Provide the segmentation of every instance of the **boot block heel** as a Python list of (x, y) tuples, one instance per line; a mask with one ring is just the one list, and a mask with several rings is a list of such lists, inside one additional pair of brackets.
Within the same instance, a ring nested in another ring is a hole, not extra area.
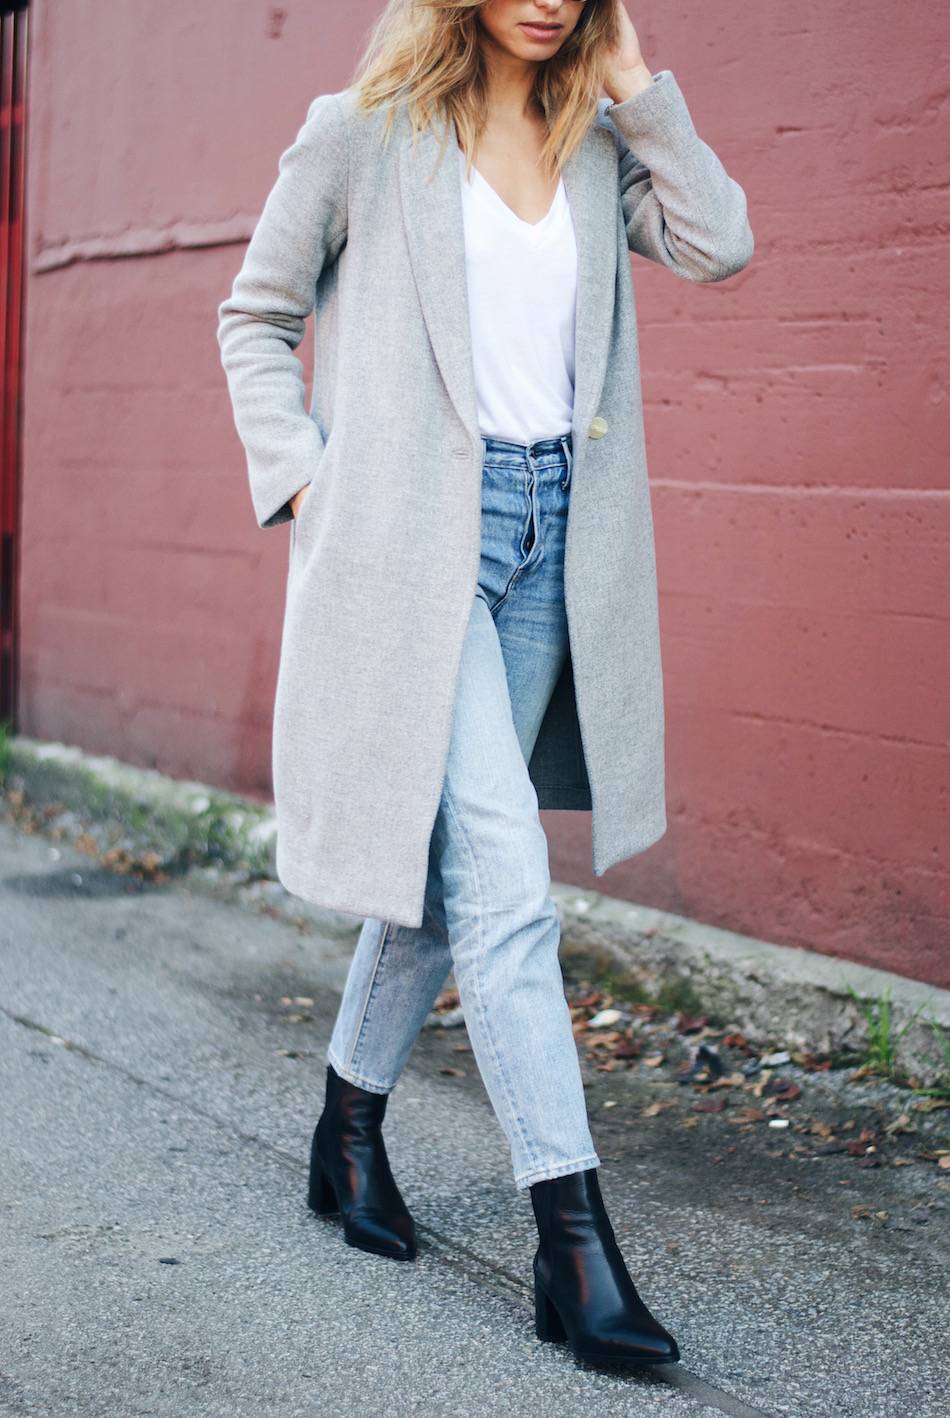
[(535, 1280), (535, 1321), (536, 1335), (539, 1340), (564, 1344), (567, 1340), (566, 1332), (557, 1309), (537, 1280)]
[(329, 1178), (324, 1171), (315, 1151), (311, 1159), (308, 1198), (308, 1206), (318, 1215), (336, 1214), (340, 1211), (335, 1191)]

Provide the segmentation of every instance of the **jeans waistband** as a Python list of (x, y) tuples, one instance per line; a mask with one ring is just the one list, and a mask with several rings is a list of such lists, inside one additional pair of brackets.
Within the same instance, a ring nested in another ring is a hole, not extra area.
[[(568, 434), (536, 440), (529, 445), (482, 435), (485, 467), (516, 470), (525, 468), (546, 483), (557, 477), (564, 492), (568, 491), (572, 480), (573, 460), (572, 435)], [(562, 477), (561, 468), (567, 468)]]
[(521, 443), (483, 435), (482, 440), (486, 453), (510, 454), (515, 457), (525, 459), (529, 457), (536, 458), (552, 453), (566, 455), (572, 447), (572, 433), (566, 434), (540, 439), (528, 444)]

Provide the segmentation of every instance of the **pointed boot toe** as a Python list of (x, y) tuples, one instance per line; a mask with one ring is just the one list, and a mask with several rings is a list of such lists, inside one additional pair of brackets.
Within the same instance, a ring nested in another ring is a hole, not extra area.
[(417, 1245), (412, 1220), (407, 1213), (405, 1217), (356, 1217), (344, 1222), (344, 1238), (349, 1245), (377, 1254), (400, 1260), (411, 1260), (417, 1256)]
[(660, 1327), (630, 1325), (615, 1334), (608, 1336), (601, 1334), (580, 1339), (574, 1351), (577, 1358), (585, 1362), (603, 1364), (661, 1364), (678, 1362), (680, 1357), (677, 1344), (673, 1337)]
[(345, 1242), (359, 1249), (397, 1260), (413, 1260), (418, 1253), (414, 1222), (393, 1178), (381, 1130), (389, 1095), (367, 1091), (342, 1078), (328, 1064), (325, 1108), (316, 1126), (311, 1143), (308, 1204), (317, 1215), (341, 1215)]

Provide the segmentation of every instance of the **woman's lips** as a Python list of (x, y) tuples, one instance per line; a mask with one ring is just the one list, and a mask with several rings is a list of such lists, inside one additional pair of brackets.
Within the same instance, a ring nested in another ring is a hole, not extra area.
[(559, 36), (563, 27), (559, 25), (544, 25), (527, 22), (522, 22), (520, 26), (530, 38), (544, 42)]

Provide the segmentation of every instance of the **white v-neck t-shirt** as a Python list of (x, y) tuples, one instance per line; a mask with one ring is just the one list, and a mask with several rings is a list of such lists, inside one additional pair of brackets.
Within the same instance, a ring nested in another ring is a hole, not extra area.
[(481, 434), (525, 444), (571, 432), (574, 394), (577, 263), (575, 235), (563, 178), (547, 213), (537, 224), (522, 220), (475, 167), (467, 180), (464, 153), (459, 149), (468, 297), (479, 422)]

